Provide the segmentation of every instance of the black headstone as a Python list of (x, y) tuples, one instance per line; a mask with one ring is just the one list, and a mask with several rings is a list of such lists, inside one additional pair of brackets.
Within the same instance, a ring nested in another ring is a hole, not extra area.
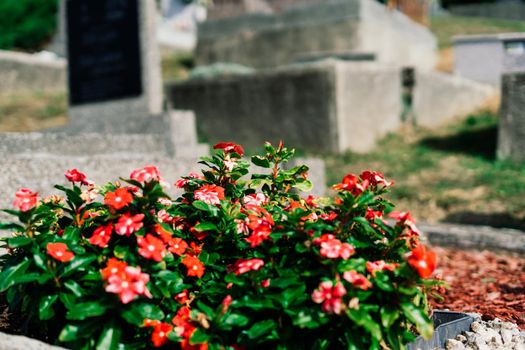
[(66, 7), (68, 55), (69, 90), (70, 105), (75, 105), (133, 97), (142, 95), (141, 57), (140, 53), (138, 0), (66, 0)]

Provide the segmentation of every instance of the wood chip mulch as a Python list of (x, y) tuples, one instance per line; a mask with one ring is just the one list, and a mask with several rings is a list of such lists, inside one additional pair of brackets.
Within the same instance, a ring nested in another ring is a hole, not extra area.
[(480, 313), (485, 321), (496, 318), (515, 323), (523, 330), (525, 330), (525, 258), (483, 251), (466, 251), (437, 247), (432, 248), (438, 254), (438, 267), (435, 274), (441, 277), (450, 287), (440, 294), (444, 297), (443, 301), (431, 297), (431, 304), (434, 309), (447, 309), (451, 311), (472, 312)]

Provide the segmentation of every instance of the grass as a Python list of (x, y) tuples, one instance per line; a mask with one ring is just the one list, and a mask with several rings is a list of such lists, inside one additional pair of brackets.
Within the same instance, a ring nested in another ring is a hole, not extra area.
[(63, 126), (67, 124), (67, 99), (65, 93), (61, 92), (19, 92), (15, 94), (8, 93), (0, 94), (0, 132), (16, 131), (18, 132), (27, 131), (31, 131), (48, 128)]
[(373, 152), (366, 154), (347, 153), (343, 155), (333, 155), (326, 158), (328, 180), (332, 184), (338, 182), (347, 172), (357, 173), (369, 169), (383, 172), (387, 178), (395, 180), (395, 184), (389, 197), (402, 210), (410, 210), (421, 220), (432, 222), (446, 220), (507, 227), (525, 228), (523, 220), (525, 213), (525, 169), (522, 165), (495, 160), (495, 154), (497, 127), (497, 118), (488, 112), (470, 116), (458, 122), (434, 131), (418, 128), (408, 127), (397, 134), (390, 134), (382, 140)]
[(494, 34), (508, 32), (525, 32), (525, 22), (521, 21), (469, 17), (447, 16), (443, 16), (439, 17), (435, 17), (431, 19), (430, 29), (436, 36), (438, 40), (438, 45), (441, 50), (452, 46), (452, 37), (455, 35), (478, 34)]

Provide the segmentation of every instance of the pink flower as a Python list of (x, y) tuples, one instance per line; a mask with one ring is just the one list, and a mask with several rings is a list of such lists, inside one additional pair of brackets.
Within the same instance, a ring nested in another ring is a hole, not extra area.
[(156, 181), (160, 181), (160, 173), (157, 167), (155, 166), (147, 166), (145, 167), (133, 170), (130, 175), (130, 179), (137, 181), (141, 183), (144, 183), (156, 180)]
[(267, 200), (266, 196), (262, 193), (255, 193), (257, 194), (253, 194), (247, 195), (243, 197), (243, 201), (245, 205), (251, 205), (260, 206), (266, 203), (268, 201)]
[(117, 234), (129, 236), (143, 227), (142, 221), (144, 217), (144, 214), (137, 214), (132, 217), (130, 213), (126, 213), (121, 216), (115, 226), (115, 230)]
[(200, 200), (210, 205), (216, 205), (220, 204), (220, 200), (225, 199), (224, 188), (214, 185), (204, 185), (199, 189), (194, 192), (194, 196), (195, 200)]
[(226, 313), (233, 300), (232, 296), (231, 295), (227, 295), (223, 300), (221, 304), (222, 308), (221, 309), (222, 314)]
[(93, 233), (89, 241), (92, 245), (96, 245), (102, 248), (108, 247), (107, 246), (110, 239), (113, 228), (112, 222), (107, 225), (98, 227)]
[(67, 171), (66, 170), (65, 176), (69, 181), (73, 183), (78, 182), (82, 184), (83, 185), (93, 185), (93, 182), (87, 179), (86, 175), (83, 173), (74, 168)]
[(346, 295), (346, 290), (343, 285), (339, 282), (334, 286), (332, 281), (324, 281), (319, 284), (318, 290), (317, 288), (312, 294), (312, 299), (315, 303), (322, 304), (323, 311), (327, 313), (331, 313), (340, 314), (344, 307), (342, 296)]
[(166, 248), (162, 240), (150, 234), (147, 234), (146, 237), (140, 237), (142, 236), (137, 237), (138, 249), (139, 254), (145, 258), (154, 260), (159, 262), (163, 259), (166, 254)]
[(355, 287), (364, 290), (366, 290), (372, 287), (372, 283), (363, 275), (353, 270), (349, 271), (347, 271), (343, 273), (343, 278), (349, 282)]
[(383, 260), (377, 260), (379, 261), (372, 262), (370, 261), (366, 262), (366, 267), (368, 272), (372, 274), (375, 278), (376, 271), (394, 271), (399, 265), (400, 264), (392, 263), (387, 263)]
[(255, 258), (253, 259), (239, 259), (232, 265), (228, 267), (228, 270), (235, 273), (237, 275), (238, 275), (251, 271), (256, 271), (260, 269), (264, 264), (264, 260)]
[(20, 188), (15, 194), (15, 199), (13, 203), (14, 206), (19, 208), (22, 212), (28, 211), (35, 207), (38, 202), (38, 193), (26, 188)]
[(149, 280), (149, 275), (141, 272), (139, 267), (135, 267), (127, 266), (124, 270), (124, 274), (118, 274), (110, 275), (108, 279), (108, 284), (105, 288), (106, 292), (118, 294), (123, 304), (126, 304), (132, 301), (136, 296), (141, 295), (151, 298), (152, 296), (147, 288), (146, 284)]
[(322, 236), (313, 240), (313, 244), (320, 245), (320, 252), (321, 256), (326, 257), (332, 259), (341, 258), (345, 260), (349, 259), (355, 252), (355, 248), (351, 244), (347, 243), (343, 243), (339, 240), (334, 238), (334, 236), (330, 234), (323, 234)]
[(417, 236), (415, 237), (420, 236), (420, 232), (418, 228), (416, 227), (414, 218), (413, 218), (409, 212), (402, 212), (394, 211), (390, 213), (389, 212), (388, 217), (397, 220), (396, 226), (404, 226), (408, 227), (409, 230), (408, 235), (410, 237)]
[(237, 164), (238, 163), (231, 159), (230, 159), (228, 155), (224, 160), (224, 165), (228, 171), (232, 171), (233, 169)]
[(171, 223), (173, 222), (175, 218), (169, 214), (166, 210), (162, 209), (157, 213), (157, 217), (160, 223)]

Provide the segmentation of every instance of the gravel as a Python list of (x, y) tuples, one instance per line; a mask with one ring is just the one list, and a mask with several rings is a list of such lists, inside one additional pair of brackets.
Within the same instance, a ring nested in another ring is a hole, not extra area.
[(447, 340), (446, 345), (446, 350), (521, 350), (525, 350), (525, 332), (520, 331), (516, 324), (509, 322), (505, 322), (497, 318), (489, 321), (483, 321), (479, 315), (475, 315), (476, 319), (471, 325), (470, 330), (459, 335), (456, 338)]

